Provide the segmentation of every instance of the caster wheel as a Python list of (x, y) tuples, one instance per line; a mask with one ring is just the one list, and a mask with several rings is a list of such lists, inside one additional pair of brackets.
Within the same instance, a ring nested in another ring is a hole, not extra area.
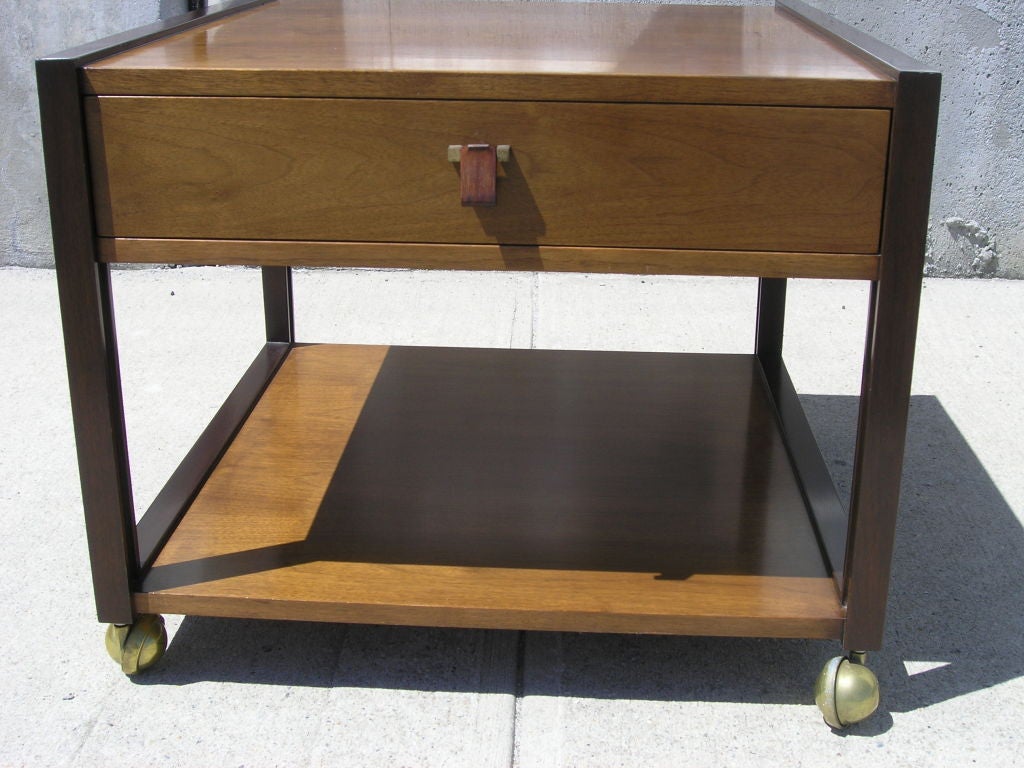
[(105, 641), (107, 652), (115, 662), (119, 663), (123, 672), (127, 675), (134, 675), (142, 672), (156, 664), (162, 658), (167, 646), (167, 637), (163, 617), (159, 615), (147, 614), (138, 617), (132, 625), (109, 625), (106, 634)]
[(815, 684), (815, 701), (827, 724), (837, 730), (866, 719), (875, 711), (879, 703), (879, 683), (873, 672), (864, 665), (866, 654), (854, 652), (847, 657), (835, 657), (826, 663)]

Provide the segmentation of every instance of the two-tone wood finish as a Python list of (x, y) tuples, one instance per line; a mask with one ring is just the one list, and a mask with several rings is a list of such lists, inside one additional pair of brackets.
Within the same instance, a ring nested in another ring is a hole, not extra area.
[(208, 477), (246, 420), (287, 355), (290, 348), (290, 344), (271, 341), (261, 350), (226, 400), (138, 522), (137, 531), (140, 571), (146, 572), (167, 540), (187, 511)]
[[(939, 75), (796, 0), (781, 0), (775, 9), (595, 4), (281, 0), (208, 24), (216, 14), (199, 14), (38, 63), (47, 169), (88, 531), (100, 619), (127, 623), (135, 610), (294, 618), (554, 629), (841, 637), (847, 648), (872, 649), (881, 644), (907, 412), (938, 97)], [(295, 347), (290, 266), (327, 265), (753, 275), (761, 277), (755, 357), (677, 366), (677, 356), (593, 356), (579, 353), (492, 353)], [(262, 265), (268, 345), (139, 528), (141, 555), (132, 518), (107, 264), (118, 262), (229, 263)], [(850, 515), (842, 511), (782, 360), (786, 277), (864, 278), (873, 282)], [(448, 144), (512, 143), (513, 161), (502, 166), (496, 209), (462, 209)], [(506, 439), (481, 443), (472, 426), (487, 420), (451, 414), (483, 407), (502, 414)], [(628, 429), (622, 417), (652, 405), (661, 407), (644, 427)], [(634, 503), (616, 518), (608, 504), (627, 495)], [(715, 460), (676, 471), (702, 451)], [(730, 408), (708, 406), (724, 394), (735, 398)], [(524, 421), (515, 409), (540, 408)]]
[(148, 574), (136, 603), (145, 610), (288, 618), (541, 629), (837, 637), (842, 624), (837, 592), (822, 562), (757, 363), (752, 356), (335, 346), (295, 347)]
[(844, 594), (850, 617), (844, 639), (846, 648), (869, 649), (881, 647), (899, 500), (926, 243), (934, 150), (938, 116), (940, 76), (937, 72), (900, 72), (894, 115), (882, 243), (881, 274), (872, 289), (853, 477)]
[(131, 592), (140, 571), (126, 440), (109, 270), (97, 257), (90, 172), (79, 78), (83, 67), (100, 59), (257, 5), (268, 0), (227, 3), (214, 12), (199, 11), (75, 48), (36, 61), (42, 135), (55, 258), (81, 485), (97, 612), (100, 621), (129, 624), (133, 619)]
[(90, 184), (84, 132), (79, 102), (77, 71), (74, 61), (46, 60), (37, 63), (41, 119), (54, 248), (83, 504), (97, 612), (101, 621), (126, 623), (132, 620), (130, 594), (137, 572), (136, 542), (132, 524), (133, 510), (113, 313), (111, 308), (109, 267), (95, 259)]
[[(843, 599), (848, 611), (843, 641), (847, 649), (872, 650), (882, 645), (904, 451), (926, 241), (941, 75), (899, 51), (818, 11), (800, 0), (776, 0), (779, 6), (847, 47), (853, 53), (896, 80), (896, 97), (892, 117), (879, 279), (872, 284), (846, 546), (843, 561)], [(834, 530), (834, 523), (823, 522), (822, 531)], [(826, 539), (835, 549), (835, 536), (826, 534)]]

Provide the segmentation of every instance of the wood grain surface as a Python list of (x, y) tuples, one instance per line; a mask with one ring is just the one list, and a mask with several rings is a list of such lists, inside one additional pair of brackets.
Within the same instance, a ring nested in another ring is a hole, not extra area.
[(136, 535), (140, 573), (149, 567), (199, 491), (255, 405), (289, 351), (289, 343), (271, 342), (263, 347), (203, 432), (172, 474), (136, 525)]
[(135, 602), (141, 610), (303, 619), (545, 629), (821, 637), (837, 637), (843, 620), (834, 585), (827, 574), (766, 395), (757, 362), (752, 356), (321, 346), (298, 346), (292, 353), (157, 560)]
[(873, 280), (878, 276), (878, 255), (865, 254), (792, 253), (755, 251), (709, 251), (621, 248), (583, 248), (548, 246), (513, 246), (400, 243), (347, 243), (343, 242), (100, 238), (98, 248), (100, 260), (115, 263), (230, 265), (326, 266), (418, 269), (498, 270), (640, 274), (675, 274), (729, 276), (790, 277)]
[(55, 58), (38, 61), (36, 65), (43, 146), (58, 290), (84, 514), (98, 620), (105, 622), (128, 623), (132, 621), (131, 587), (138, 574), (136, 542), (132, 525), (134, 512), (121, 389), (120, 370), (109, 267), (98, 261), (92, 213), (87, 142), (80, 107), (76, 60)]
[[(99, 235), (127, 237), (523, 244), (858, 253), (878, 253), (889, 116), (886, 110), (708, 106), (305, 99), (138, 98), (87, 99)], [(511, 144), (511, 160), (500, 165), (495, 208), (466, 208), (460, 204), (458, 168), (447, 160), (448, 144)]]
[(346, 0), (285, 0), (100, 62), (84, 70), (84, 86), (95, 93), (125, 95), (201, 95), (304, 96), (782, 104), (805, 106), (891, 106), (894, 91), (892, 78), (862, 61), (842, 44), (799, 22), (793, 15), (763, 7), (694, 7), (671, 5), (591, 3)]
[(890, 571), (896, 530), (920, 301), (927, 243), (932, 174), (939, 112), (941, 77), (937, 71), (900, 72), (898, 104), (893, 114), (893, 136), (888, 174), (885, 221), (879, 279), (872, 288), (850, 502), (851, 526), (846, 548), (845, 601), (855, 621), (847, 627), (843, 639), (845, 648), (874, 650), (883, 642)]

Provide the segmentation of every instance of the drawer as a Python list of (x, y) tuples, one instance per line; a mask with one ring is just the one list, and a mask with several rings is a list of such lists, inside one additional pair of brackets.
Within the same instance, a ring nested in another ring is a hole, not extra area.
[[(878, 251), (890, 114), (888, 110), (660, 104), (174, 97), (93, 97), (86, 106), (99, 235), (118, 237), (400, 242), (871, 253)], [(492, 208), (461, 206), (458, 166), (448, 161), (447, 146), (472, 143), (510, 144), (512, 157), (498, 167), (497, 204)]]

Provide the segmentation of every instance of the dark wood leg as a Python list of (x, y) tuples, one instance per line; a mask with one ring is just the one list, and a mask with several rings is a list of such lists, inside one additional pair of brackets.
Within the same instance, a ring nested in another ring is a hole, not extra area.
[(261, 267), (262, 275), (267, 342), (294, 343), (294, 318), (291, 273), (291, 267)]
[(843, 595), (848, 610), (843, 644), (849, 650), (874, 650), (882, 643), (906, 431), (924, 256), (938, 103), (939, 77), (933, 73), (903, 72), (900, 76), (892, 122), (887, 198), (881, 244), (880, 276), (872, 288), (853, 476)]
[(758, 282), (758, 296), (755, 353), (759, 359), (774, 397), (778, 401), (782, 356), (787, 284), (786, 278), (760, 278)]
[(834, 485), (782, 358), (787, 279), (761, 278), (759, 282), (756, 344), (755, 348), (771, 392), (790, 458), (798, 473), (802, 492), (829, 572), (840, 581), (846, 541), (848, 516), (836, 493)]
[(98, 617), (101, 621), (124, 624), (133, 622), (131, 591), (138, 569), (133, 507), (123, 413), (109, 268), (96, 262), (88, 170), (76, 67), (72, 61), (41, 61), (37, 67), (47, 179), (50, 199), (53, 240), (84, 510)]

